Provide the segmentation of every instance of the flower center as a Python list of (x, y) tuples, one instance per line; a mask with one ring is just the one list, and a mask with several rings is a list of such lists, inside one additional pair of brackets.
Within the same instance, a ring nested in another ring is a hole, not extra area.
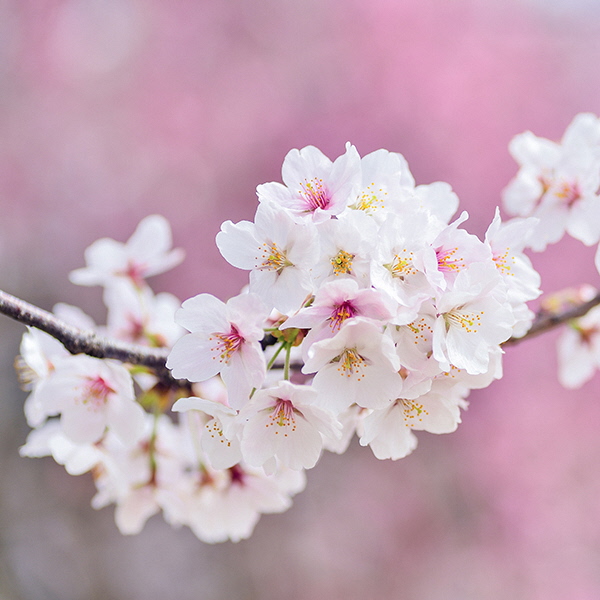
[(95, 410), (102, 408), (105, 404), (109, 394), (115, 392), (101, 376), (87, 378), (87, 382), (84, 388), (81, 400), (83, 404), (88, 405), (88, 408)]
[(305, 179), (305, 183), (301, 183), (301, 189), (298, 193), (303, 199), (306, 205), (306, 212), (313, 212), (318, 209), (326, 209), (330, 205), (331, 199), (328, 190), (321, 179), (316, 178), (309, 181)]
[(272, 411), (269, 422), (266, 425), (267, 428), (276, 426), (275, 433), (277, 436), (282, 430), (284, 437), (288, 437), (288, 431), (294, 432), (296, 430), (295, 411), (292, 402), (289, 400), (278, 398), (276, 403)]
[(335, 307), (331, 314), (329, 318), (329, 324), (333, 332), (340, 329), (343, 322), (347, 319), (352, 317), (357, 313), (352, 303), (347, 301), (345, 301)]
[(464, 259), (456, 255), (458, 251), (457, 247), (446, 249), (442, 247), (436, 249), (436, 254), (439, 272), (456, 272), (465, 267), (465, 263)]
[(575, 202), (581, 198), (581, 192), (579, 186), (576, 182), (560, 181), (556, 185), (555, 195), (567, 204), (570, 208)]
[(356, 349), (347, 349), (336, 359), (338, 362), (338, 371), (342, 376), (355, 377), (357, 381), (361, 381), (364, 377), (363, 368), (367, 366), (367, 361), (358, 353)]
[(261, 258), (262, 262), (258, 268), (262, 270), (269, 270), (276, 271), (279, 275), (283, 270), (283, 269), (290, 266), (295, 266), (288, 259), (284, 252), (280, 250), (275, 243), (271, 242), (262, 244), (262, 254)]
[(504, 253), (500, 254), (494, 254), (493, 258), (492, 258), (497, 268), (502, 274), (507, 275), (514, 276), (514, 273), (511, 272), (512, 268), (508, 261), (514, 262), (514, 257), (508, 253), (510, 253), (510, 248), (507, 248)]
[(213, 359), (219, 359), (219, 362), (223, 362), (228, 363), (234, 353), (239, 350), (245, 340), (239, 333), (238, 329), (232, 324), (230, 333), (213, 333), (209, 338), (210, 341), (216, 340), (216, 344), (211, 348), (211, 352), (213, 352)]
[(404, 248), (399, 254), (394, 255), (392, 262), (384, 265), (384, 267), (388, 269), (393, 277), (403, 280), (405, 276), (417, 274), (418, 270), (413, 266), (414, 253)]
[(423, 417), (429, 414), (422, 404), (419, 403), (414, 400), (403, 399), (399, 399), (398, 404), (402, 406), (405, 424), (410, 427), (414, 427), (419, 423), (423, 421)]
[(337, 276), (341, 274), (352, 274), (352, 262), (355, 256), (356, 255), (343, 251), (345, 250), (340, 250), (331, 260), (332, 267), (335, 275)]
[(352, 208), (364, 211), (368, 213), (384, 208), (384, 197), (388, 194), (381, 188), (375, 191), (375, 183), (372, 183), (362, 191), (358, 197), (356, 202), (352, 205)]
[(481, 317), (484, 313), (484, 311), (474, 312), (464, 312), (460, 309), (456, 309), (443, 314), (447, 330), (452, 326), (458, 326), (465, 330), (468, 333), (477, 333), (481, 325)]

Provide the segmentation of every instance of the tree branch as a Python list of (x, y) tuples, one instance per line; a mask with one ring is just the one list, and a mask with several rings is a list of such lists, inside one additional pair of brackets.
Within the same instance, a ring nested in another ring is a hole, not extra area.
[[(144, 366), (154, 371), (161, 381), (171, 387), (189, 386), (189, 382), (174, 379), (166, 366), (166, 360), (169, 352), (168, 348), (151, 348), (101, 336), (92, 331), (79, 329), (58, 318), (51, 313), (0, 290), (0, 313), (8, 316), (17, 321), (44, 331), (61, 342), (70, 353), (75, 354), (83, 353), (96, 358), (108, 358), (131, 364)], [(511, 338), (502, 345), (513, 345), (552, 329), (573, 319), (581, 317), (600, 303), (600, 291), (592, 299), (560, 312), (541, 310), (535, 318), (531, 327), (526, 334), (519, 338)], [(271, 340), (267, 342), (265, 337), (264, 346), (268, 345)]]
[(5, 292), (0, 290), (0, 312), (20, 322), (44, 331), (61, 342), (70, 353), (75, 354), (83, 353), (96, 358), (109, 358), (132, 364), (145, 366), (153, 370), (162, 381), (171, 385), (177, 383), (165, 365), (169, 350), (165, 348), (151, 348), (104, 337), (99, 335), (92, 331), (80, 329), (69, 324), (50, 313)]
[(574, 319), (579, 318), (588, 313), (591, 309), (600, 304), (600, 291), (592, 299), (560, 312), (553, 312), (546, 310), (541, 310), (536, 316), (529, 330), (522, 337), (518, 338), (512, 337), (502, 344), (504, 345), (514, 345), (528, 339), (550, 330), (558, 326)]

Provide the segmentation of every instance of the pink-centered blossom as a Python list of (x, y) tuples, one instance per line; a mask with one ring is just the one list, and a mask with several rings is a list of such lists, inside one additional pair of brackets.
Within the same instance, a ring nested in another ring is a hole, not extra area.
[(401, 394), (402, 379), (399, 373), (400, 365), (393, 342), (389, 336), (383, 334), (381, 326), (362, 318), (357, 318), (352, 322), (346, 323), (334, 337), (316, 342), (310, 347), (307, 360), (302, 370), (305, 374), (314, 373), (313, 387), (319, 392), (319, 405), (328, 409), (337, 414), (345, 410), (353, 404), (366, 408), (383, 408)]
[(166, 271), (178, 265), (184, 259), (184, 251), (180, 249), (172, 249), (172, 239), (170, 226), (167, 220), (159, 215), (151, 215), (141, 221), (133, 234), (125, 244), (108, 238), (103, 238), (95, 242), (85, 251), (86, 267), (74, 270), (70, 275), (70, 279), (74, 284), (89, 286), (97, 285), (108, 286), (120, 279), (127, 279), (138, 287), (142, 287), (146, 278)]
[(209, 294), (201, 294), (185, 301), (176, 314), (175, 321), (190, 332), (176, 342), (167, 360), (167, 366), (176, 378), (184, 378), (194, 382), (202, 382), (220, 373), (226, 385), (230, 404), (236, 409), (244, 405), (253, 389), (261, 386), (266, 372), (266, 365), (260, 342), (264, 335), (263, 327), (270, 311), (256, 294), (243, 294), (230, 299), (226, 304)]
[(317, 392), (310, 387), (297, 385), (281, 380), (276, 386), (258, 391), (239, 415), (244, 422), (241, 443), (242, 453), (246, 462), (256, 467), (265, 466), (266, 472), (272, 472), (275, 466), (275, 460), (282, 465), (295, 470), (312, 468), (319, 458), (323, 445), (323, 438), (340, 438), (340, 427), (332, 413), (316, 406)]
[(354, 146), (347, 144), (345, 153), (333, 162), (314, 146), (291, 150), (284, 159), (282, 170), (282, 178), (285, 185), (275, 182), (258, 185), (257, 192), (259, 201), (268, 202), (288, 210), (297, 221), (309, 219), (319, 224), (342, 212), (360, 184), (360, 158)]

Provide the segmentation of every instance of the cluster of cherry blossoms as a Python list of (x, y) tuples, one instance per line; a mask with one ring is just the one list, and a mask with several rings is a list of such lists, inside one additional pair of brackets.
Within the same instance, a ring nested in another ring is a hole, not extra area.
[[(210, 542), (248, 538), (261, 514), (284, 511), (305, 484), (304, 470), (314, 467), (324, 450), (343, 454), (354, 435), (380, 459), (401, 459), (418, 445), (414, 432), (447, 433), (456, 430), (470, 390), (485, 387), (502, 375), (502, 342), (525, 335), (535, 318), (527, 303), (540, 295), (540, 278), (523, 250), (541, 250), (567, 232), (591, 246), (600, 240), (600, 119), (584, 114), (574, 120), (559, 145), (526, 133), (512, 140), (511, 151), (522, 167), (505, 192), (505, 208), (516, 217), (502, 223), (498, 209), (483, 241), (462, 227), (469, 215), (455, 216), (460, 201), (447, 183), (416, 185), (403, 156), (382, 149), (362, 157), (350, 143), (334, 162), (313, 146), (290, 151), (283, 162), (282, 182), (257, 186), (259, 204), (253, 221), (225, 222), (215, 240), (222, 255), (232, 266), (249, 271), (249, 286), (225, 303), (207, 293), (182, 302), (170, 294), (154, 294), (145, 279), (178, 265), (184, 255), (172, 246), (169, 224), (160, 216), (146, 217), (126, 244), (102, 238), (86, 250), (86, 267), (71, 273), (72, 283), (103, 286), (108, 323), (100, 328), (77, 308), (58, 304), (54, 313), (69, 324), (118, 340), (165, 351), (172, 380), (141, 366), (69, 352), (53, 337), (31, 327), (22, 340), (19, 372), (31, 391), (24, 408), (31, 432), (21, 452), (25, 456), (52, 456), (73, 475), (91, 471), (98, 491), (91, 504), (96, 508), (115, 503), (117, 525), (123, 533), (137, 533), (151, 515), (161, 511), (169, 524), (189, 526), (200, 539)], [(565, 385), (579, 385), (600, 365), (600, 314), (596, 309), (573, 325), (563, 343), (565, 355), (588, 354), (585, 373), (560, 370)]]

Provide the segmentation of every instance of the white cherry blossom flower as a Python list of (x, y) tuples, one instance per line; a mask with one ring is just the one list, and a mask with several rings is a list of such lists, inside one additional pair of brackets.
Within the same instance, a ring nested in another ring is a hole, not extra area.
[(294, 470), (313, 468), (321, 453), (324, 438), (340, 438), (340, 425), (331, 413), (315, 406), (317, 392), (309, 387), (297, 385), (281, 380), (277, 386), (258, 391), (240, 414), (240, 419), (244, 420), (241, 444), (242, 453), (246, 462), (255, 467), (265, 466), (267, 472), (271, 472), (274, 458), (280, 464)]
[(283, 185), (275, 182), (259, 185), (257, 189), (259, 201), (266, 201), (285, 208), (300, 222), (310, 219), (316, 223), (320, 223), (342, 212), (358, 186), (360, 181), (360, 158), (354, 146), (347, 144), (345, 153), (333, 162), (314, 146), (308, 146), (300, 150), (296, 149), (291, 150), (284, 159), (282, 170)]
[(383, 324), (390, 319), (395, 312), (395, 304), (386, 294), (373, 288), (361, 289), (356, 281), (351, 279), (327, 282), (317, 291), (313, 303), (288, 319), (281, 325), (281, 329), (290, 328), (311, 329), (302, 343), (305, 359), (311, 345), (320, 340), (332, 337), (338, 332), (344, 323), (353, 318), (361, 317), (378, 321)]
[(503, 194), (504, 206), (509, 214), (523, 217), (532, 216), (541, 219), (530, 242), (532, 250), (541, 251), (549, 244), (557, 242), (566, 232), (587, 245), (597, 243), (600, 238), (600, 198), (597, 193), (600, 183), (600, 118), (590, 114), (581, 114), (576, 116), (565, 132), (560, 144), (536, 136), (529, 132), (518, 135), (511, 142), (509, 150), (520, 166), (518, 174), (509, 184)]
[(417, 440), (412, 430), (423, 430), (431, 433), (442, 434), (455, 431), (460, 421), (459, 402), (461, 398), (460, 394), (451, 393), (449, 389), (434, 389), (415, 398), (398, 398), (388, 407), (373, 411), (364, 418), (362, 423), (363, 433), (359, 442), (363, 446), (369, 445), (377, 458), (397, 460), (403, 458), (409, 454), (416, 448)]
[(498, 299), (502, 285), (502, 279), (493, 265), (489, 263), (474, 263), (468, 269), (461, 271), (455, 280), (453, 290), (442, 295), (436, 304), (438, 316), (434, 325), (433, 346), (433, 355), (445, 371), (449, 370), (451, 365), (464, 369), (470, 374), (478, 374), (487, 372), (490, 364), (490, 354), (493, 349), (510, 337), (515, 320), (509, 304)]
[(563, 330), (557, 342), (558, 358), (558, 375), (560, 383), (565, 387), (571, 389), (579, 388), (593, 377), (597, 369), (600, 369), (600, 307), (595, 307), (582, 317), (570, 322), (568, 327)]
[(541, 281), (540, 275), (533, 267), (530, 260), (523, 252), (538, 222), (536, 219), (513, 219), (502, 224), (497, 207), (494, 219), (487, 230), (485, 240), (492, 250), (492, 258), (507, 287), (507, 298), (513, 309), (516, 321), (512, 334), (517, 337), (524, 335), (531, 325), (535, 315), (524, 303), (536, 299), (542, 293), (539, 288)]
[(196, 382), (202, 382), (220, 373), (226, 385), (230, 404), (235, 408), (240, 408), (247, 401), (252, 389), (261, 386), (266, 372), (266, 365), (260, 342), (264, 335), (263, 326), (270, 312), (256, 294), (243, 294), (230, 299), (226, 304), (209, 294), (200, 294), (184, 302), (181, 309), (176, 312), (176, 322), (191, 332), (177, 341), (167, 359), (167, 366), (176, 378), (184, 378)]
[(327, 221), (319, 225), (317, 229), (320, 251), (318, 260), (311, 270), (311, 275), (314, 286), (318, 288), (324, 281), (348, 278), (355, 279), (363, 287), (368, 287), (370, 283), (370, 259), (377, 241), (377, 226), (375, 221), (360, 211), (348, 211), (338, 218)]
[(106, 330), (109, 335), (118, 339), (137, 344), (155, 347), (171, 347), (184, 333), (182, 327), (176, 323), (174, 317), (181, 304), (178, 298), (168, 293), (160, 293), (155, 295), (149, 287), (138, 288), (129, 279), (124, 279), (108, 287), (104, 294), (104, 301), (108, 309)]
[(159, 215), (152, 215), (142, 219), (134, 233), (126, 243), (121, 243), (109, 238), (103, 238), (93, 243), (85, 252), (87, 266), (73, 271), (70, 275), (70, 280), (77, 285), (93, 286), (98, 285), (107, 286), (121, 278), (127, 278), (138, 287), (142, 287), (146, 278), (166, 271), (178, 265), (184, 258), (183, 249), (172, 249), (172, 239), (170, 226), (167, 220)]
[(131, 376), (125, 367), (117, 361), (96, 359), (85, 355), (77, 355), (66, 358), (56, 365), (55, 369), (40, 385), (37, 391), (37, 397), (48, 415), (59, 414), (63, 431), (74, 443), (93, 443), (99, 441), (105, 434), (108, 426), (124, 444), (135, 444), (142, 432), (145, 412), (135, 400)]
[(381, 332), (382, 327), (362, 318), (357, 318), (352, 322), (348, 322), (334, 337), (314, 343), (310, 348), (307, 361), (302, 369), (303, 373), (316, 373), (312, 384), (319, 393), (319, 404), (337, 414), (345, 410), (355, 403), (364, 408), (382, 408), (388, 405), (392, 399), (401, 395), (402, 379), (399, 374), (400, 364), (391, 338)]
[(227, 469), (242, 461), (239, 437), (237, 431), (239, 427), (237, 417), (238, 411), (219, 402), (197, 397), (180, 398), (173, 406), (172, 410), (179, 413), (191, 411), (199, 412), (202, 416), (202, 431), (200, 439), (200, 444), (210, 464), (213, 469)]
[(250, 270), (250, 291), (256, 293), (281, 313), (286, 314), (298, 309), (313, 289), (310, 272), (319, 257), (318, 241), (315, 227), (310, 222), (298, 226), (285, 211), (263, 201), (258, 207), (254, 223), (243, 221), (237, 224), (227, 221), (222, 225), (220, 233), (216, 236), (216, 242), (223, 257), (232, 265), (241, 269)]

